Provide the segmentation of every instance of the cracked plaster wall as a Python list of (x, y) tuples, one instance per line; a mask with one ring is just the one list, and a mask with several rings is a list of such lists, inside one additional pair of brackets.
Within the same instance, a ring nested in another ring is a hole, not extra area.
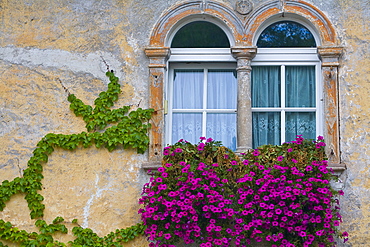
[[(21, 174), (37, 142), (49, 132), (69, 134), (84, 131), (84, 122), (70, 111), (66, 93), (61, 84), (88, 104), (92, 104), (98, 93), (106, 88), (107, 80), (104, 75), (106, 68), (102, 58), (115, 70), (121, 81), (123, 91), (117, 105), (148, 106), (148, 61), (143, 51), (148, 44), (151, 31), (162, 12), (180, 1), (174, 0), (107, 0), (61, 1), (43, 0), (1, 0), (0, 5), (0, 157), (0, 180), (11, 180)], [(370, 222), (370, 96), (370, 0), (313, 0), (308, 2), (322, 10), (333, 24), (338, 35), (338, 45), (345, 47), (339, 70), (340, 130), (341, 158), (348, 168), (341, 176), (341, 186), (346, 193), (342, 201), (344, 220), (342, 228), (350, 233), (350, 241), (345, 246), (368, 246), (370, 242), (369, 226)], [(111, 152), (92, 148), (73, 151), (55, 150), (45, 167), (42, 193), (46, 200), (45, 220), (49, 222), (57, 216), (63, 216), (68, 222), (76, 217), (83, 226), (90, 227), (100, 235), (105, 235), (114, 229), (129, 226), (139, 221), (137, 200), (142, 186), (148, 179), (140, 166), (148, 158), (133, 151), (118, 150)], [(4, 211), (0, 213), (0, 218), (11, 221), (22, 229), (33, 230), (33, 220), (29, 220), (29, 212), (23, 198), (18, 194), (9, 201)], [(140, 239), (127, 246), (146, 246), (144, 239)], [(221, 1), (233, 8), (237, 0)], [(254, 0), (254, 6), (265, 4), (265, 0)]]

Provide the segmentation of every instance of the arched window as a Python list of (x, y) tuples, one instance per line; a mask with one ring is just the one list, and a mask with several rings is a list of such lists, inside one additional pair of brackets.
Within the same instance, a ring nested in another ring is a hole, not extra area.
[(183, 139), (193, 143), (198, 143), (200, 137), (211, 137), (232, 149), (236, 150), (236, 118), (237, 92), (236, 63), (230, 52), (230, 42), (228, 37), (222, 29), (214, 23), (206, 21), (193, 21), (184, 25), (176, 31), (171, 42), (171, 56), (169, 60), (169, 68), (167, 88), (165, 97), (168, 103), (168, 112), (165, 119), (166, 125), (166, 143), (173, 143)]
[(323, 133), (322, 112), (322, 98), (321, 71), (320, 61), (317, 55), (316, 42), (314, 37), (310, 30), (303, 25), (299, 23), (289, 20), (276, 22), (270, 25), (261, 32), (256, 43), (258, 48), (256, 57), (252, 62), (252, 106), (253, 146), (256, 147), (265, 144), (278, 144), (285, 142), (293, 141), (296, 135), (302, 135), (307, 139), (314, 139)]

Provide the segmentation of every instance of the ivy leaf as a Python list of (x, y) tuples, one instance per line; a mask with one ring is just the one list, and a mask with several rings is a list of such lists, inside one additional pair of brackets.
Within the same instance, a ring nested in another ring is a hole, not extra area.
[(53, 220), (53, 224), (57, 224), (62, 222), (65, 220), (61, 217), (57, 217)]

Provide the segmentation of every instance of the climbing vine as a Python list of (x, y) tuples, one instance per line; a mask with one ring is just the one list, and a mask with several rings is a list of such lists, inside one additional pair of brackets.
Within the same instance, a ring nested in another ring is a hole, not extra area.
[[(55, 232), (67, 233), (69, 229), (63, 224), (64, 218), (56, 217), (52, 224), (48, 224), (42, 219), (45, 207), (43, 203), (44, 197), (38, 192), (42, 189), (43, 165), (48, 162), (48, 156), (57, 148), (68, 150), (73, 150), (81, 146), (87, 148), (94, 145), (98, 148), (107, 148), (110, 152), (120, 146), (125, 149), (134, 148), (141, 154), (145, 152), (149, 143), (147, 132), (151, 126), (149, 122), (154, 110), (140, 108), (130, 111), (130, 107), (126, 106), (116, 109), (112, 109), (121, 91), (118, 77), (115, 76), (113, 71), (109, 71), (105, 74), (110, 80), (107, 91), (102, 91), (94, 102), (95, 107), (86, 104), (75, 96), (67, 91), (71, 109), (76, 116), (81, 116), (86, 124), (87, 132), (69, 135), (49, 133), (37, 143), (37, 148), (33, 151), (33, 155), (29, 160), (22, 177), (17, 177), (12, 181), (4, 180), (0, 186), (0, 211), (4, 210), (6, 203), (14, 195), (20, 193), (25, 194), (25, 200), (27, 201), (31, 219), (38, 219), (35, 223), (41, 233), (29, 233), (14, 227), (11, 223), (0, 220), (0, 239), (26, 246), (66, 246), (66, 244), (55, 241), (52, 236)], [(119, 229), (103, 237), (99, 237), (90, 229), (85, 229), (78, 225), (76, 219), (72, 223), (76, 224), (72, 231), (76, 239), (67, 243), (72, 246), (120, 246), (121, 243), (126, 242), (143, 233), (145, 227), (140, 223), (125, 229)], [(5, 246), (1, 241), (0, 246)]]

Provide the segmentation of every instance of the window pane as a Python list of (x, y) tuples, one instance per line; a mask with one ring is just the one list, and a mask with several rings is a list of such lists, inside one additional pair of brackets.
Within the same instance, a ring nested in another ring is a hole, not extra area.
[(174, 143), (181, 139), (187, 140), (188, 141), (192, 143), (197, 143), (202, 135), (202, 114), (192, 113), (175, 113), (173, 114), (172, 123), (172, 143)]
[(188, 24), (182, 27), (176, 34), (172, 41), (171, 46), (173, 48), (229, 48), (230, 46), (229, 40), (223, 30), (216, 25), (208, 22), (202, 21), (197, 21)]
[(280, 112), (275, 113), (271, 112), (253, 112), (252, 114), (253, 134), (252, 132), (253, 138), (253, 149), (261, 145), (268, 144), (278, 145), (281, 144), (280, 131), (281, 122), (280, 121)]
[(261, 48), (284, 47), (316, 47), (316, 43), (314, 38), (311, 32), (307, 28), (300, 24), (295, 22), (289, 21), (283, 21), (274, 23), (265, 29), (260, 36), (257, 42), (257, 47)]
[(223, 145), (233, 150), (236, 150), (236, 114), (207, 114), (206, 135), (208, 137), (210, 137), (217, 141), (221, 141)]
[(315, 66), (286, 66), (286, 107), (315, 107), (316, 105), (315, 74)]
[(208, 70), (207, 101), (207, 109), (236, 109), (237, 99), (237, 89), (236, 70), (224, 70), (221, 69), (217, 70)]
[(174, 72), (173, 95), (173, 109), (201, 109), (203, 100), (203, 79), (204, 75), (203, 70), (191, 70), (175, 69)]
[(315, 139), (316, 137), (316, 116), (315, 112), (287, 112), (286, 115), (286, 140), (287, 142), (292, 141), (296, 138), (296, 135), (303, 135), (303, 138), (308, 139)]
[(281, 90), (280, 83), (281, 85), (280, 72), (280, 66), (252, 66), (252, 107), (280, 107), (280, 98)]

